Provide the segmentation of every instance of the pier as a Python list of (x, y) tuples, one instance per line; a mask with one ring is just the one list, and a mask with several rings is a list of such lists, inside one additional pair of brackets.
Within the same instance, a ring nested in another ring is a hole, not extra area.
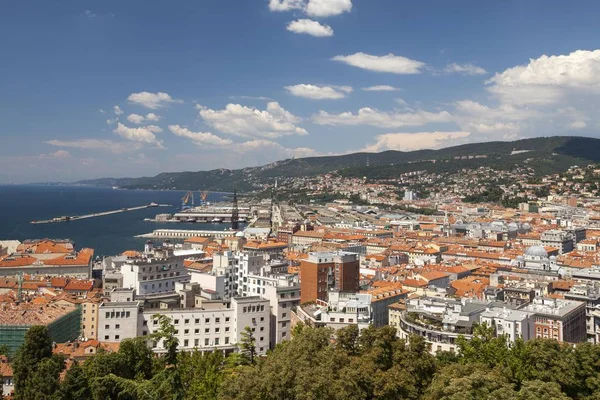
[(157, 229), (150, 233), (135, 236), (141, 238), (164, 239), (185, 239), (193, 237), (208, 237), (219, 238), (223, 237), (232, 236), (236, 233), (236, 231), (226, 230), (217, 231), (199, 230), (190, 230), (168, 229)]
[(56, 217), (52, 219), (44, 220), (37, 220), (31, 221), (31, 224), (47, 224), (54, 223), (69, 222), (84, 219), (99, 217), (131, 211), (135, 211), (148, 208), (170, 206), (165, 204), (160, 204), (152, 203), (148, 205), (124, 208), (118, 210), (114, 210), (88, 214), (76, 216), (66, 216)]

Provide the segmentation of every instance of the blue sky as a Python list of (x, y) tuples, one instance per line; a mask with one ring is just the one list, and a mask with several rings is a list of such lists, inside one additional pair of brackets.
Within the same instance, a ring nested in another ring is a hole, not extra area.
[(600, 62), (598, 15), (600, 3), (593, 1), (454, 1), (334, 0), (70, 1), (10, 2), (0, 14), (0, 182), (64, 181), (100, 177), (147, 176), (166, 171), (199, 170), (261, 165), (284, 158), (366, 151), (403, 150), (444, 147), (462, 143), (554, 135), (597, 136), (599, 126)]

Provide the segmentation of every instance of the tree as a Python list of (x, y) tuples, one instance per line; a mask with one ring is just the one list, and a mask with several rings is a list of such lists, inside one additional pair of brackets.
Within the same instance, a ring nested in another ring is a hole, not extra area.
[(336, 332), (337, 339), (337, 343), (338, 347), (345, 351), (349, 355), (353, 355), (357, 354), (358, 350), (359, 329), (357, 325), (351, 324), (344, 328), (340, 329)]
[(560, 385), (553, 382), (545, 382), (538, 380), (532, 381), (524, 381), (522, 387), (518, 394), (518, 400), (569, 400), (570, 398), (561, 391)]
[(62, 400), (86, 400), (92, 397), (87, 377), (81, 367), (80, 367), (76, 361), (67, 372), (60, 386), (59, 393), (59, 398)]
[(9, 358), (10, 360), (11, 352), (9, 348), (6, 344), (2, 344), (1, 346), (0, 344), (0, 355), (3, 355)]
[(153, 354), (152, 350), (148, 348), (145, 338), (141, 337), (133, 339), (127, 339), (121, 342), (118, 353), (123, 356), (123, 361), (129, 368), (128, 373), (125, 377), (131, 379), (152, 379), (153, 358)]
[(256, 348), (256, 340), (254, 334), (249, 326), (246, 326), (244, 330), (241, 334), (239, 348), (243, 358), (246, 364), (253, 365), (255, 364)]
[[(41, 364), (43, 360), (49, 360), (52, 356), (52, 342), (46, 326), (32, 326), (25, 335), (24, 342), (17, 351), (13, 363), (13, 369), (15, 385), (15, 400), (24, 400), (35, 399), (37, 389), (36, 385), (40, 384), (39, 379), (34, 382), (34, 378), (38, 378), (40, 368), (43, 367), (45, 372), (50, 374), (48, 379), (52, 380), (54, 376), (53, 366), (47, 363)], [(43, 382), (53, 387), (54, 382)], [(56, 375), (56, 385), (58, 381), (58, 372)], [(59, 368), (62, 369), (62, 364)]]
[(511, 399), (516, 400), (516, 395), (512, 386), (505, 377), (496, 370), (493, 370), (482, 364), (471, 363), (463, 365), (459, 364), (448, 365), (436, 374), (424, 397), (425, 400), (457, 400), (462, 399), (471, 400), (482, 400)]
[(216, 400), (222, 384), (224, 377), (226, 366), (225, 358), (222, 352), (217, 351), (210, 353), (203, 353), (195, 351), (190, 353), (186, 352), (180, 354), (179, 364), (181, 375), (182, 385), (186, 393), (186, 399), (193, 400)]

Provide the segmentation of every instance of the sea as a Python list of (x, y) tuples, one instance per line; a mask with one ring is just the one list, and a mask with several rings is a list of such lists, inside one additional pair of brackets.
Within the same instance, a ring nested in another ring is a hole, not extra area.
[[(176, 223), (143, 221), (147, 218), (153, 218), (160, 213), (173, 213), (179, 211), (185, 191), (116, 190), (109, 188), (74, 186), (18, 185), (4, 186), (0, 185), (0, 240), (17, 240), (49, 238), (58, 239), (71, 239), (77, 248), (87, 247), (95, 249), (95, 255), (102, 257), (119, 254), (126, 250), (142, 250), (146, 239), (134, 237), (137, 235), (147, 233), (160, 228), (210, 230), (227, 230), (230, 224), (200, 223)], [(53, 217), (81, 215), (149, 204), (153, 202), (170, 205), (166, 207), (156, 207), (104, 216), (60, 223), (42, 224), (31, 224), (32, 220), (52, 219)], [(226, 193), (209, 193), (206, 201), (213, 203), (226, 200)], [(196, 205), (199, 201), (199, 193), (195, 192)]]

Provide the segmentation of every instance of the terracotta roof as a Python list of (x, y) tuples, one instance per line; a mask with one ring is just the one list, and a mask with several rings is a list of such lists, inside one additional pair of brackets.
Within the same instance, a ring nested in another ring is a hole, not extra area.
[(203, 244), (212, 239), (209, 237), (203, 237), (197, 236), (195, 237), (191, 237), (184, 240), (184, 243), (188, 243)]

